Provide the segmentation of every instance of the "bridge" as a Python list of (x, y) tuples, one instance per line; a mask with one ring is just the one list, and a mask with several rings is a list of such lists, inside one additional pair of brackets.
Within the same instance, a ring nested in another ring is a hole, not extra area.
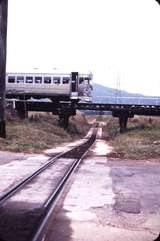
[(24, 118), (28, 116), (28, 111), (52, 112), (55, 115), (59, 115), (59, 121), (60, 125), (67, 129), (68, 125), (68, 121), (70, 116), (76, 115), (76, 110), (90, 111), (93, 113), (101, 113), (104, 111), (110, 111), (113, 117), (119, 118), (120, 131), (121, 133), (126, 131), (128, 118), (132, 118), (136, 115), (155, 116), (160, 116), (160, 98), (141, 98), (137, 99), (137, 103), (133, 102), (127, 100), (128, 103), (126, 103), (126, 98), (121, 97), (117, 104), (117, 99), (113, 98), (108, 100), (109, 103), (77, 103), (77, 104), (69, 102), (60, 102), (56, 103), (47, 101), (36, 101), (30, 100), (26, 101), (18, 100), (8, 100), (8, 103), (12, 103), (14, 109), (16, 109), (20, 117)]

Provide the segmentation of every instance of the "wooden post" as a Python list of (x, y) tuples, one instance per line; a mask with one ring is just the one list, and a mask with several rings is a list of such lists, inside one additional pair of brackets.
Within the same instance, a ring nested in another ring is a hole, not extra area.
[(5, 85), (6, 67), (6, 56), (7, 30), (7, 20), (8, 4), (8, 0), (0, 0), (0, 137), (5, 138), (6, 136), (5, 117)]
[(160, 4), (160, 0), (156, 0), (159, 4)]

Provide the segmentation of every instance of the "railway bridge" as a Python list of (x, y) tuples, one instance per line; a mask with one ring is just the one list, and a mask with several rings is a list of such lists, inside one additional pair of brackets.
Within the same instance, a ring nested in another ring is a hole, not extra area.
[(68, 126), (69, 117), (75, 115), (76, 115), (76, 110), (89, 111), (96, 114), (97, 113), (101, 114), (106, 111), (110, 111), (110, 112), (114, 118), (115, 117), (119, 118), (120, 131), (121, 133), (126, 131), (127, 129), (127, 124), (128, 118), (133, 118), (135, 114), (136, 115), (153, 116), (160, 116), (160, 99), (156, 99), (152, 100), (152, 104), (149, 100), (145, 103), (139, 100), (138, 99), (138, 103), (133, 103), (125, 104), (127, 103), (122, 103), (122, 99), (121, 98), (121, 103), (116, 103), (110, 100), (110, 103), (80, 103), (74, 104), (70, 102), (60, 102), (56, 103), (44, 101), (30, 101), (32, 100), (27, 101), (17, 100), (13, 101), (12, 99), (12, 104), (19, 114), (20, 118), (24, 118), (28, 116), (28, 111), (32, 111), (37, 112), (35, 111), (46, 112), (51, 112), (55, 115), (59, 115), (59, 122), (62, 127), (67, 128)]

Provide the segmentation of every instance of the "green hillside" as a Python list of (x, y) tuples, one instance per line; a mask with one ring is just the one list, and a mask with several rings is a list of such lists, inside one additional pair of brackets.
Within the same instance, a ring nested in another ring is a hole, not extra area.
[(100, 85), (101, 84), (94, 83), (93, 86), (93, 93), (92, 91), (93, 101), (95, 103), (109, 103), (132, 104), (142, 104), (147, 105), (153, 104), (153, 105), (158, 103), (159, 105), (160, 103), (160, 99), (157, 97), (145, 96), (141, 94), (134, 93), (130, 93), (126, 91), (120, 90), (118, 90), (104, 86)]

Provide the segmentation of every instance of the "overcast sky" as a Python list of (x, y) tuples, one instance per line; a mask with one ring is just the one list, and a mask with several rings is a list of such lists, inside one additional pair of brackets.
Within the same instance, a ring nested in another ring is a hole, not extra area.
[(30, 71), (37, 67), (41, 71), (45, 70), (54, 71), (53, 68), (58, 68), (62, 70), (79, 71), (92, 71), (94, 78), (94, 82), (110, 87), (123, 89), (132, 92), (160, 96), (160, 7), (155, 0), (55, 0), (9, 0), (8, 25), (7, 71)]

